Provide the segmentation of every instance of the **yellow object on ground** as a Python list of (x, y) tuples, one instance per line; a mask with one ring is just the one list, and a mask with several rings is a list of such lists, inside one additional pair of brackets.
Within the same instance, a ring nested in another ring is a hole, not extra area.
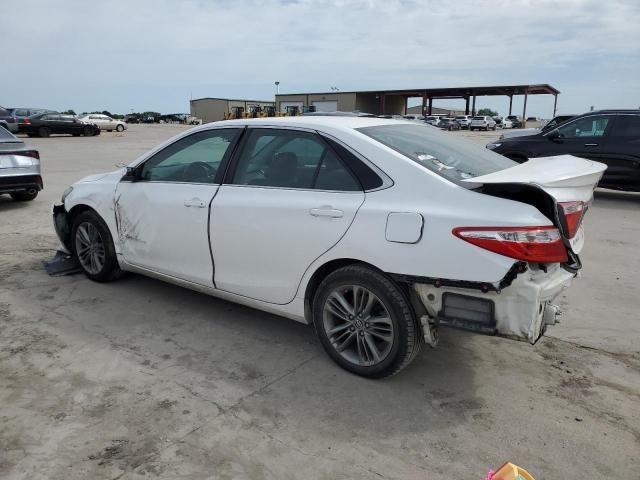
[(498, 469), (492, 476), (492, 480), (535, 480), (534, 477), (522, 468), (515, 465), (509, 462), (507, 462)]

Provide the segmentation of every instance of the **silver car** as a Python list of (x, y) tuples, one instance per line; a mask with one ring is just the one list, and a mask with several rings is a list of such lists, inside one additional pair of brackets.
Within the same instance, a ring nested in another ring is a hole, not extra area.
[(29, 201), (35, 199), (39, 192), (43, 187), (43, 183), (40, 170), (39, 152), (29, 147), (23, 142), (5, 129), (0, 128), (0, 194), (9, 194), (16, 201)]
[(496, 130), (497, 125), (495, 121), (492, 117), (488, 116), (473, 116), (469, 125), (469, 128), (471, 131), (476, 130)]
[(101, 131), (105, 130), (109, 132), (115, 130), (118, 132), (122, 132), (128, 128), (126, 123), (122, 120), (117, 120), (103, 114), (87, 114), (80, 117), (79, 118), (83, 123), (94, 124), (98, 126)]

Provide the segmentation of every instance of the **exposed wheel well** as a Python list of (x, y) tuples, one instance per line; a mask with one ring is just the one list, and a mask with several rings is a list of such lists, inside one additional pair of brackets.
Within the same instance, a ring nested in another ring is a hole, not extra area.
[[(306, 287), (304, 299), (304, 303), (305, 317), (310, 325), (313, 323), (312, 307), (312, 301), (317, 288), (325, 277), (334, 271), (349, 265), (358, 264), (363, 265), (382, 272), (378, 267), (363, 261), (349, 258), (343, 258), (330, 261), (319, 267), (312, 275)], [(405, 283), (396, 282), (411, 301), (416, 311), (420, 311), (415, 303), (415, 295), (409, 285)], [(421, 304), (419, 306), (423, 308)]]

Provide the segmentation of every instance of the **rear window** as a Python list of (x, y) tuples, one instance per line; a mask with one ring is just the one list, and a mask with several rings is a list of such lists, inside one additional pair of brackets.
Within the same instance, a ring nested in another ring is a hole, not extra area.
[(454, 118), (456, 118), (456, 119), (460, 120), (464, 120), (467, 118), (464, 116), (459, 116)]
[(4, 127), (0, 126), (0, 140), (1, 142), (5, 142), (9, 141), (11, 142), (15, 141), (19, 141), (18, 139), (7, 130)]
[(448, 135), (430, 127), (418, 124), (404, 124), (402, 125), (381, 125), (356, 129), (360, 132), (396, 151), (435, 173), (450, 180), (455, 182), (500, 171), (517, 165), (517, 163), (470, 141)]
[(474, 120), (483, 120), (486, 118), (482, 116), (475, 116), (471, 118)]

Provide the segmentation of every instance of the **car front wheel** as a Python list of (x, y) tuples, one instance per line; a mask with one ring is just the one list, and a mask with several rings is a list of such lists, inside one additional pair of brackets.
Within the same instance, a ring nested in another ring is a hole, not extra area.
[(424, 342), (421, 328), (409, 301), (399, 286), (383, 273), (363, 265), (351, 265), (334, 271), (323, 280), (316, 293), (313, 304), (313, 320), (316, 331), (325, 350), (338, 365), (351, 372), (368, 378), (380, 378), (396, 374), (410, 363), (420, 351)]
[(92, 280), (100, 282), (106, 282), (115, 280), (121, 276), (121, 271), (118, 263), (112, 238), (107, 225), (98, 214), (93, 211), (86, 211), (79, 214), (73, 222), (72, 235), (73, 250), (86, 276)]
[(120, 124), (118, 126), (117, 124), (116, 131), (118, 132), (122, 132), (124, 130), (124, 126)]

